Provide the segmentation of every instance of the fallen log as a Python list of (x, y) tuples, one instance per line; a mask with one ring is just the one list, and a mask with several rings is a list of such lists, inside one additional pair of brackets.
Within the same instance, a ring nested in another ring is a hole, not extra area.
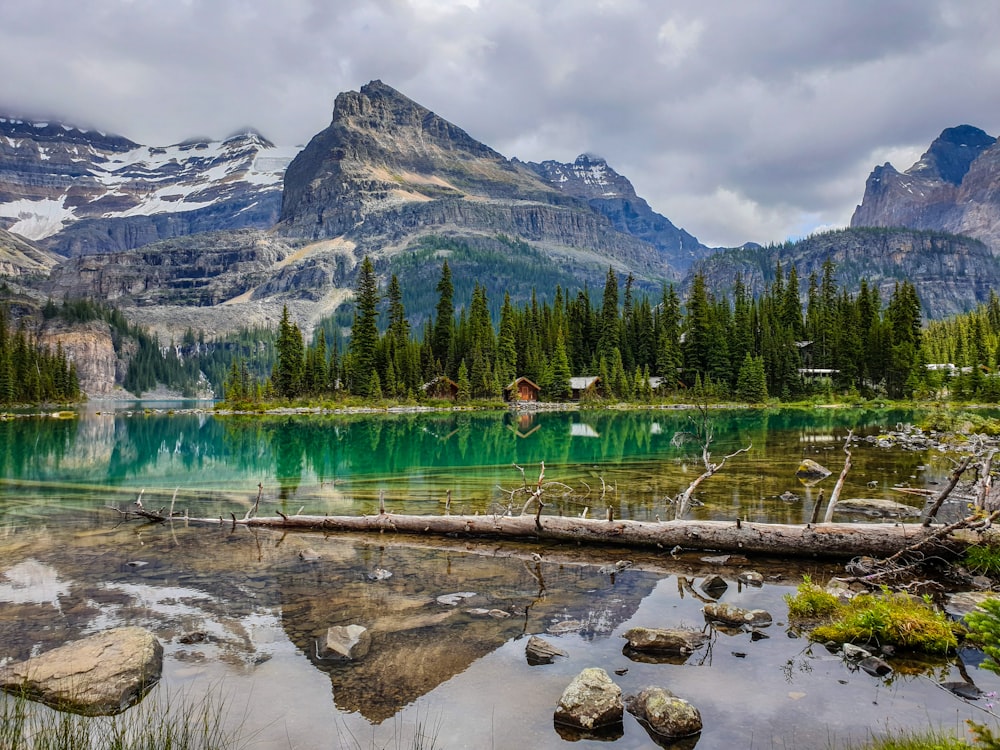
[(224, 518), (185, 518), (184, 523), (315, 531), (327, 533), (348, 532), (436, 535), (449, 537), (490, 538), (599, 544), (670, 550), (676, 547), (737, 553), (818, 558), (852, 558), (859, 555), (887, 557), (935, 534), (937, 530), (916, 524), (886, 523), (773, 524), (742, 521), (710, 521), (678, 520), (655, 522), (527, 515), (512, 516), (482, 515), (419, 516), (382, 513), (377, 515), (349, 516), (280, 515), (276, 517)]

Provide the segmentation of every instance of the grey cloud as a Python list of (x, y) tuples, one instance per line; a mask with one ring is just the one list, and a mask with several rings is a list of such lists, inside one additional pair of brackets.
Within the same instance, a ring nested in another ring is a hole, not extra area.
[(995, 134), (1000, 128), (1000, 102), (991, 96), (1000, 78), (1000, 55), (994, 50), (1000, 22), (993, 0), (836, 0), (820, 3), (780, 0), (748, 2), (527, 0), (270, 0), (162, 2), (147, 0), (36, 0), (31, 3), (6, 3), (0, 34), (0, 105), (99, 126), (146, 143), (165, 144), (196, 134), (220, 136), (250, 124), (281, 144), (301, 144), (328, 124), (335, 95), (378, 77), (511, 157), (568, 160), (584, 150), (599, 153), (629, 178), (654, 207), (709, 244), (780, 241), (813, 225), (844, 225), (862, 194), (867, 171), (891, 152), (922, 150), (944, 128), (967, 121)]

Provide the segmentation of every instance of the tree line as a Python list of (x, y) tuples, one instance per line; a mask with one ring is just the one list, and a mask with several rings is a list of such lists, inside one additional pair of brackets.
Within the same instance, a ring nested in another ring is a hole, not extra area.
[(627, 400), (646, 400), (660, 394), (698, 393), (699, 397), (737, 398), (749, 402), (799, 399), (822, 391), (906, 398), (926, 384), (920, 303), (912, 283), (899, 281), (884, 305), (879, 289), (862, 281), (855, 292), (837, 286), (832, 261), (806, 281), (804, 301), (796, 268), (776, 266), (773, 282), (754, 298), (738, 277), (732, 295), (712, 293), (703, 275), (697, 273), (683, 302), (674, 286), (666, 284), (659, 295), (639, 294), (632, 274), (623, 280), (609, 267), (602, 295), (595, 299), (587, 287), (573, 291), (557, 286), (549, 301), (539, 302), (537, 295), (516, 306), (506, 294), (496, 321), (484, 286), (475, 281), (469, 300), (457, 306), (451, 272), (446, 260), (441, 267), (434, 314), (414, 331), (404, 309), (402, 286), (394, 273), (382, 292), (371, 260), (367, 256), (360, 265), (349, 337), (329, 343), (321, 328), (309, 345), (285, 308), (279, 327), (270, 378), (258, 380), (245, 360), (233, 360), (225, 382), (225, 398), (232, 402), (320, 397), (343, 393), (368, 399), (418, 399), (427, 394), (426, 385), (444, 377), (456, 384), (458, 400), (499, 398), (515, 378), (525, 377), (540, 386), (542, 399), (557, 401), (569, 399), (571, 376), (599, 376), (596, 396)]

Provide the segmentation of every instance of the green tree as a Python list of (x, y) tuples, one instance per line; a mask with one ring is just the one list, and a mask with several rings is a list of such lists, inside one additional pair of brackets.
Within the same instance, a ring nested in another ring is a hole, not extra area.
[(304, 363), (304, 349), (302, 333), (298, 326), (291, 321), (286, 304), (283, 309), (276, 346), (276, 359), (271, 378), (274, 390), (278, 397), (287, 398), (292, 398), (299, 395), (302, 386)]
[(737, 378), (736, 393), (737, 398), (747, 403), (765, 403), (768, 397), (767, 386), (767, 379), (764, 367), (763, 357), (759, 356), (754, 357), (748, 352), (745, 356)]
[(366, 396), (371, 395), (372, 383), (372, 373), (377, 372), (375, 365), (379, 337), (377, 324), (379, 295), (374, 267), (369, 257), (365, 255), (359, 274), (355, 294), (355, 316), (348, 348), (351, 370), (348, 374), (348, 387), (351, 393)]

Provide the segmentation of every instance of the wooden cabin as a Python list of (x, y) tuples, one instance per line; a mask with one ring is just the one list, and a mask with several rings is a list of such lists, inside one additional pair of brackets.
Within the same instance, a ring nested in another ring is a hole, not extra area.
[(458, 391), (458, 384), (447, 377), (442, 375), (425, 384), (422, 388), (427, 397), (431, 398), (453, 400), (457, 399)]
[(585, 396), (590, 396), (599, 395), (600, 376), (578, 376), (570, 378), (571, 399), (575, 401), (579, 400)]
[(528, 378), (524, 377), (520, 377), (515, 380), (504, 390), (508, 401), (527, 402), (537, 402), (539, 399), (540, 387)]

